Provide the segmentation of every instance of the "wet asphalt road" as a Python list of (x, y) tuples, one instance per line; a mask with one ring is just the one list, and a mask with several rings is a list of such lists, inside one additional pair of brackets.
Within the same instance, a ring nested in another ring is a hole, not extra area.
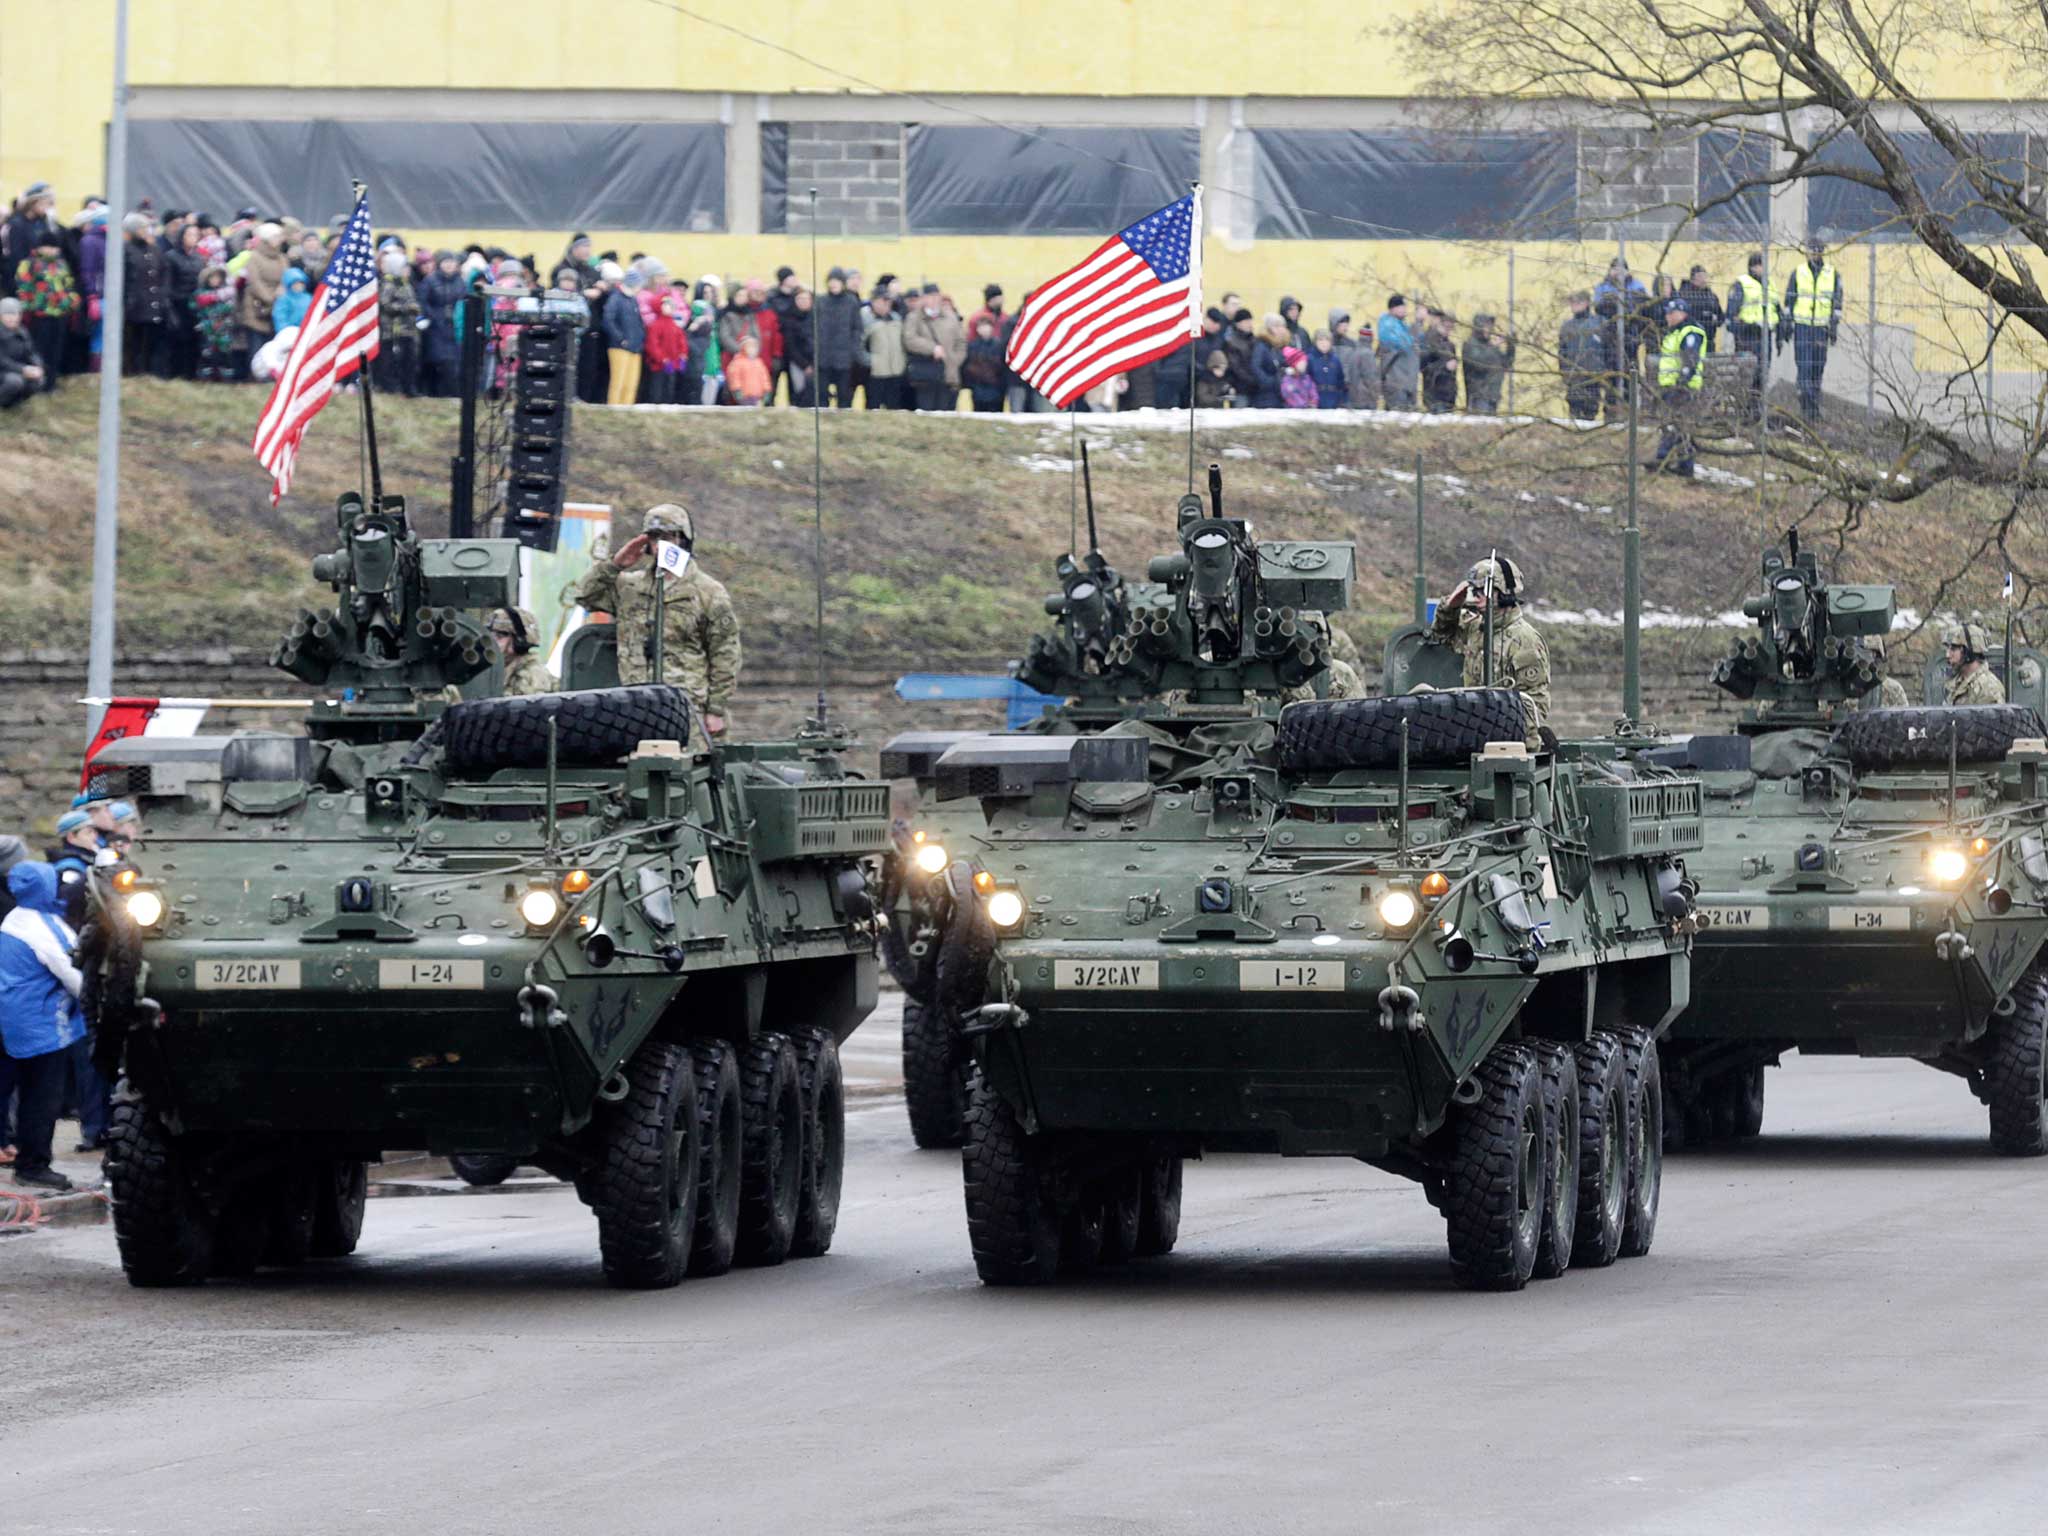
[(184, 1293), (134, 1293), (121, 1281), (109, 1228), (78, 1228), (0, 1240), (0, 1531), (27, 1533), (1031, 1531), (1991, 1532), (2039, 1529), (2048, 1480), (2041, 1429), (2048, 1165), (1991, 1158), (1980, 1111), (1957, 1081), (1905, 1064), (1824, 1060), (1772, 1073), (1765, 1139), (1739, 1150), (1671, 1160), (1654, 1254), (1506, 1296), (1461, 1294), (1448, 1284), (1439, 1221), (1414, 1187), (1350, 1163), (1220, 1159), (1188, 1168), (1182, 1245), (1175, 1256), (1045, 1293), (983, 1290), (966, 1253), (956, 1156), (911, 1149), (900, 1102), (876, 1099), (852, 1115), (846, 1206), (831, 1256), (649, 1294), (614, 1293), (600, 1283), (591, 1219), (566, 1189), (372, 1202), (358, 1258)]

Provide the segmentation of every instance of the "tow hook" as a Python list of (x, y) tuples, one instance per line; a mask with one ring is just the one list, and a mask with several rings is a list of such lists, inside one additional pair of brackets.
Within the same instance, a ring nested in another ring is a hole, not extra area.
[(1379, 1022), (1381, 1029), (1389, 1032), (1402, 1028), (1419, 1033), (1424, 1028), (1419, 1007), (1419, 996), (1414, 989), (1404, 984), (1395, 983), (1383, 988), (1378, 995), (1380, 1011)]
[(1976, 953), (1966, 937), (1960, 932), (1949, 930), (1937, 936), (1934, 942), (1937, 959), (1944, 961), (1968, 961), (1974, 958)]
[(960, 1031), (964, 1038), (991, 1034), (1004, 1029), (1022, 1029), (1028, 1022), (1028, 1013), (1019, 1006), (1009, 1003), (992, 1003), (976, 1008), (964, 1015)]
[(559, 1006), (559, 998), (554, 988), (536, 983), (523, 986), (516, 996), (522, 1023), (528, 1028), (563, 1027), (569, 1023), (569, 1017)]
[(1483, 1089), (1476, 1076), (1466, 1078), (1458, 1084), (1452, 1095), (1453, 1100), (1461, 1105), (1470, 1106), (1479, 1103), (1483, 1096)]

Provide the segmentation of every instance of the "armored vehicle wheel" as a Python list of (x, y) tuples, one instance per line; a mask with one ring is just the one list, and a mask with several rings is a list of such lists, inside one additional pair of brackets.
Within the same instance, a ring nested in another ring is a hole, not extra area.
[(758, 1037), (744, 1054), (741, 1066), (743, 1125), (740, 1219), (736, 1258), (741, 1264), (763, 1266), (779, 1264), (787, 1258), (795, 1238), (802, 1191), (806, 1120), (805, 1098), (795, 1046), (786, 1035), (769, 1032)]
[(1621, 1251), (1628, 1201), (1628, 1086), (1619, 1042), (1611, 1035), (1597, 1034), (1573, 1048), (1579, 1086), (1580, 1176), (1577, 1224), (1570, 1260), (1577, 1266), (1602, 1267), (1613, 1263)]
[(114, 1095), (106, 1165), (117, 1244), (122, 1266), (131, 1286), (146, 1288), (203, 1284), (211, 1268), (212, 1222), (192, 1186), (180, 1151), (140, 1096), (124, 1079)]
[(1128, 1262), (1138, 1253), (1144, 1205), (1144, 1168), (1133, 1161), (1120, 1166), (1102, 1180), (1104, 1218), (1103, 1239), (1100, 1259), (1103, 1264), (1120, 1265)]
[(960, 1147), (966, 1100), (966, 1070), (943, 1011), (906, 998), (904, 1013), (902, 1050), (906, 1100), (914, 1142), (923, 1149)]
[(1575, 1059), (1568, 1048), (1555, 1042), (1542, 1042), (1531, 1046), (1538, 1056), (1546, 1126), (1545, 1145), (1545, 1202), (1534, 1275), (1553, 1279), (1568, 1270), (1576, 1229), (1579, 1182), (1579, 1094)]
[(1026, 1135), (1012, 1108), (977, 1074), (974, 1080), (965, 1123), (963, 1178), (970, 1245), (980, 1279), (990, 1285), (1036, 1285), (1052, 1281), (1062, 1256), (1062, 1222), (1046, 1164), (1045, 1146)]
[(318, 1258), (345, 1258), (355, 1251), (363, 1225), (367, 1196), (367, 1164), (357, 1159), (329, 1159), (322, 1164), (316, 1182), (315, 1218), (312, 1256)]
[(1140, 1229), (1134, 1253), (1138, 1257), (1165, 1256), (1176, 1247), (1181, 1215), (1184, 1172), (1183, 1158), (1178, 1154), (1169, 1154), (1151, 1159), (1141, 1165)]
[(456, 771), (544, 766), (547, 760), (550, 719), (556, 723), (558, 763), (563, 766), (596, 766), (614, 763), (646, 740), (689, 741), (691, 702), (682, 687), (647, 684), (479, 700), (451, 705), (440, 721), (446, 765)]
[(2048, 1046), (2044, 1046), (2044, 1026), (2048, 1026), (2048, 974), (2031, 970), (2014, 989), (2015, 1012), (2000, 1021), (1982, 1077), (1989, 1113), (1991, 1145), (1996, 1152), (2011, 1156), (2038, 1156), (2048, 1151), (2048, 1115), (2044, 1115), (2044, 1096), (2048, 1096), (2048, 1083), (2044, 1083), (2044, 1057), (2048, 1057)]
[(1730, 1111), (1731, 1133), (1736, 1139), (1753, 1139), (1760, 1135), (1763, 1123), (1765, 1096), (1765, 1063), (1758, 1063), (1734, 1074), (1728, 1094)]
[(1333, 700), (1309, 700), (1287, 705), (1280, 714), (1276, 739), (1282, 769), (1291, 771), (1393, 767), (1399, 765), (1403, 720), (1408, 724), (1408, 760), (1412, 766), (1461, 766), (1489, 742), (1526, 740), (1526, 705), (1518, 692), (1506, 689), (1462, 688), (1415, 694)]
[(220, 1213), (214, 1236), (211, 1273), (216, 1277), (235, 1278), (251, 1276), (264, 1261), (270, 1242), (272, 1194), (267, 1180), (241, 1186), (232, 1193)]
[(267, 1243), (263, 1263), (281, 1267), (297, 1267), (311, 1256), (317, 1217), (318, 1180), (325, 1163), (300, 1161), (287, 1164), (271, 1181)]
[(689, 1264), (692, 1276), (724, 1275), (733, 1263), (738, 1237), (742, 1168), (743, 1116), (739, 1067), (733, 1047), (724, 1041), (700, 1041), (690, 1047), (697, 1087), (700, 1174), (696, 1223)]
[(449, 1158), (451, 1169), (463, 1182), (473, 1187), (494, 1187), (503, 1183), (519, 1166), (518, 1158), (508, 1154), (452, 1154)]
[(586, 1180), (596, 1218), (605, 1279), (617, 1287), (638, 1289), (671, 1288), (685, 1277), (695, 1232), (699, 1179), (700, 1130), (693, 1059), (686, 1048), (653, 1038), (644, 1043), (623, 1068), (628, 1086), (624, 1099), (604, 1105), (600, 1121), (603, 1161)]
[(2002, 760), (2015, 740), (2042, 735), (2042, 721), (2031, 707), (2011, 704), (1961, 706), (1938, 706), (1859, 710), (1846, 717), (1838, 728), (1833, 743), (1859, 771), (1946, 765), (1950, 755), (1950, 738), (1953, 733), (1956, 758), (1963, 763)]
[(1652, 1247), (1660, 1199), (1663, 1147), (1661, 1071), (1654, 1040), (1647, 1031), (1632, 1029), (1618, 1034), (1626, 1078), (1628, 1187), (1621, 1257), (1645, 1256)]
[(794, 1257), (821, 1256), (829, 1250), (834, 1237), (843, 1184), (845, 1153), (845, 1100), (843, 1074), (837, 1043), (832, 1035), (819, 1029), (806, 1036), (798, 1057), (806, 1107), (805, 1146), (796, 1234), (791, 1250)]
[(1476, 1073), (1480, 1096), (1476, 1103), (1459, 1106), (1452, 1126), (1453, 1152), (1444, 1176), (1444, 1209), (1453, 1274), (1458, 1283), (1472, 1289), (1521, 1290), (1533, 1273), (1546, 1212), (1546, 1123), (1541, 1076), (1534, 1054), (1524, 1046), (1503, 1044), (1491, 1051)]

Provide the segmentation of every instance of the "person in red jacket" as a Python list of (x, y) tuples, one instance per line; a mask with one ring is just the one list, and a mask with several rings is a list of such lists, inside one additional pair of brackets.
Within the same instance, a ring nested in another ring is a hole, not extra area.
[(648, 382), (649, 403), (666, 404), (677, 403), (677, 387), (688, 358), (688, 342), (686, 334), (676, 317), (676, 300), (673, 288), (662, 296), (646, 328), (643, 362)]

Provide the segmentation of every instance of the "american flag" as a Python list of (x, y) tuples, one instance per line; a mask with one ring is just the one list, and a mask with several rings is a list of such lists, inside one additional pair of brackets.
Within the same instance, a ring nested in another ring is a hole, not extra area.
[(1010, 367), (1062, 408), (1107, 379), (1174, 350), (1182, 340), (1200, 333), (1202, 196), (1200, 188), (1110, 237), (1081, 263), (1027, 295), (1006, 355)]
[(307, 425), (332, 396), (335, 387), (358, 369), (362, 359), (376, 357), (379, 349), (378, 279), (372, 245), (368, 193), (360, 193), (353, 213), (311, 301), (297, 339), (258, 424), (252, 449), (273, 478), (272, 505), (290, 488), (293, 465)]

